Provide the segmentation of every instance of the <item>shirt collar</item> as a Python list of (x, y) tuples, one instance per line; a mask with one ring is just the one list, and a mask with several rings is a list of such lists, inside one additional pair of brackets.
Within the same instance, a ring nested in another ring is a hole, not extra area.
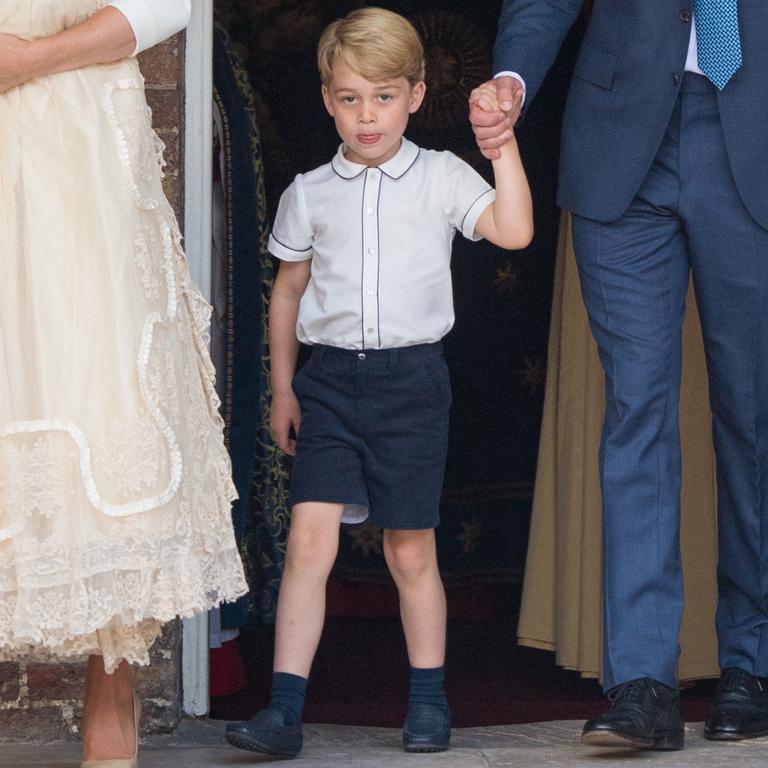
[[(384, 174), (394, 179), (398, 179), (406, 173), (413, 165), (418, 157), (420, 151), (418, 146), (403, 137), (398, 151), (394, 157), (382, 164), (379, 168)], [(355, 178), (367, 170), (369, 166), (352, 162), (345, 157), (344, 152), (346, 145), (341, 144), (331, 163), (334, 171), (343, 178), (348, 179)]]

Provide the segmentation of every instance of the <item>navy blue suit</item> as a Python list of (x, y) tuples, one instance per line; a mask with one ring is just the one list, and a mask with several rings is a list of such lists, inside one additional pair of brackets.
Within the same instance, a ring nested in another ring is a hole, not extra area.
[[(644, 675), (674, 686), (683, 595), (679, 548), (680, 458), (678, 413), (682, 322), (689, 275), (693, 276), (707, 356), (718, 479), (719, 556), (717, 624), (721, 667), (737, 666), (757, 675), (768, 676), (768, 130), (768, 1), (740, 0), (739, 11), (743, 64), (722, 92), (701, 75), (683, 73), (691, 29), (690, 0), (596, 0), (575, 69), (564, 116), (558, 201), (573, 213), (574, 242), (584, 298), (606, 376), (606, 416), (599, 454), (604, 507), (604, 682), (606, 689)], [(517, 71), (525, 80), (530, 103), (583, 4), (577, 0), (505, 0), (496, 45), (495, 71)]]

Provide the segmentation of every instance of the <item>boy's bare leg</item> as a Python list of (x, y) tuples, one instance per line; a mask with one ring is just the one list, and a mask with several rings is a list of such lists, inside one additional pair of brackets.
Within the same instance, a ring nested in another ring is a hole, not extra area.
[(325, 619), (326, 589), (327, 580), (337, 555), (339, 542), (339, 532), (343, 510), (343, 505), (317, 502), (305, 502), (293, 506), (285, 565), (278, 600), (274, 670), (308, 678), (312, 662), (318, 645)]
[(434, 668), (443, 666), (445, 655), (446, 617), (446, 603), (445, 594), (437, 563), (435, 535), (434, 529), (417, 530), (384, 530), (384, 553), (390, 571), (399, 591), (401, 615), (411, 667), (418, 668)]
[(130, 667), (126, 662), (122, 662), (111, 676), (105, 672), (103, 657), (91, 655), (88, 662), (83, 723), (83, 760), (96, 760), (132, 758), (135, 751), (135, 734), (132, 674)]

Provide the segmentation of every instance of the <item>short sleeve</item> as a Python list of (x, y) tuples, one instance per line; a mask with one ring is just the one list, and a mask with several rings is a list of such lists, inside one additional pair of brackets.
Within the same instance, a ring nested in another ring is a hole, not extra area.
[(310, 259), (312, 255), (313, 231), (309, 221), (309, 217), (304, 192), (302, 175), (299, 174), (281, 196), (275, 221), (269, 239), (268, 249), (272, 254), (285, 261), (302, 261)]
[(445, 152), (445, 164), (441, 186), (445, 197), (445, 209), (452, 226), (463, 234), (468, 239), (476, 241), (483, 238), (475, 233), (476, 224), (481, 214), (495, 199), (495, 190), (471, 166), (450, 152)]
[(126, 17), (134, 32), (136, 42), (135, 55), (154, 46), (185, 28), (190, 22), (192, 10), (191, 0), (114, 0), (107, 5), (117, 8)]

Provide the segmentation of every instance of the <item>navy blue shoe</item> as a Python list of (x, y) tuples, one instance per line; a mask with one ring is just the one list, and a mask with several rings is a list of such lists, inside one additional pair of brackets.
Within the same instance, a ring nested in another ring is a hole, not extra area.
[(405, 751), (415, 753), (428, 753), (444, 751), (449, 749), (451, 732), (450, 717), (450, 711), (446, 708), (431, 704), (413, 704), (408, 711), (404, 725), (402, 737)]
[(277, 710), (268, 708), (259, 712), (250, 721), (230, 723), (226, 726), (225, 737), (228, 743), (240, 749), (274, 756), (290, 758), (296, 757), (301, 751), (303, 746), (302, 724), (286, 725), (284, 715)]

